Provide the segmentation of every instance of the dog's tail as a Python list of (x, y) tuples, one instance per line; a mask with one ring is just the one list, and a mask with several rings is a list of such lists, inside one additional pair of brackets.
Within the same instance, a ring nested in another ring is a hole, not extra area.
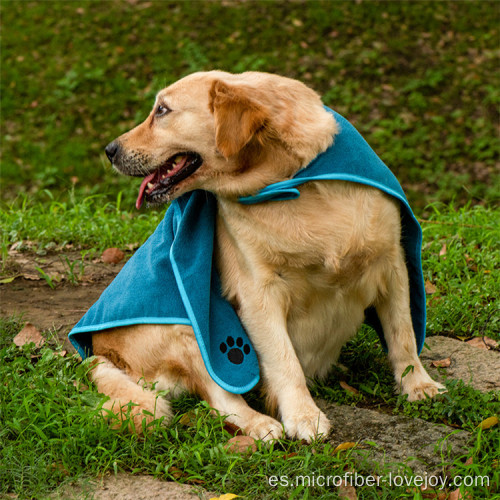
[(121, 428), (124, 424), (131, 430), (141, 434), (145, 428), (154, 420), (164, 417), (165, 423), (171, 422), (172, 413), (169, 402), (164, 398), (149, 389), (138, 384), (128, 375), (105, 356), (96, 356), (90, 374), (92, 381), (96, 384), (98, 391), (111, 398), (103, 404), (103, 414), (116, 422), (110, 422), (114, 427)]

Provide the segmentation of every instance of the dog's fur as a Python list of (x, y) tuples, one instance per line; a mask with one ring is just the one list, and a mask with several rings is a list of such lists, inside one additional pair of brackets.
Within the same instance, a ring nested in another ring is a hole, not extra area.
[[(258, 355), (264, 392), (269, 411), (283, 422), (252, 410), (241, 396), (226, 392), (211, 379), (205, 368), (192, 329), (186, 326), (136, 325), (93, 334), (93, 347), (97, 361), (92, 373), (99, 390), (111, 397), (106, 406), (117, 411), (130, 400), (136, 403), (137, 425), (145, 417), (140, 410), (170, 416), (169, 402), (141, 386), (141, 381), (156, 382), (155, 390), (169, 390), (172, 395), (183, 389), (197, 394), (251, 436), (262, 439), (280, 438), (284, 429), (288, 436), (306, 440), (328, 433), (331, 424), (315, 404), (306, 386), (310, 377), (324, 377), (338, 357), (341, 347), (360, 329), (366, 308), (374, 304), (382, 323), (396, 382), (411, 401), (437, 394), (442, 387), (428, 376), (418, 357), (410, 313), (408, 276), (401, 241), (399, 203), (375, 188), (341, 181), (311, 182), (300, 186), (301, 196), (295, 200), (244, 205), (237, 202), (240, 196), (251, 195), (271, 183), (288, 179), (331, 145), (338, 127), (332, 115), (325, 110), (317, 94), (298, 81), (274, 75), (252, 72), (235, 75), (217, 71), (192, 74), (158, 93), (154, 108), (147, 120), (115, 141), (113, 166), (127, 175), (147, 175), (178, 152), (197, 152), (204, 162), (194, 174), (175, 185), (160, 202), (199, 188), (213, 193), (217, 198), (216, 261), (226, 298), (234, 305)], [(414, 369), (402, 377), (409, 364)]]

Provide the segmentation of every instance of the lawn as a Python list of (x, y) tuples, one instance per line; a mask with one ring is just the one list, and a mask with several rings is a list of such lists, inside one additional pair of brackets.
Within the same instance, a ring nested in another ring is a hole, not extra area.
[[(500, 9), (495, 2), (482, 2), (204, 1), (2, 1), (1, 91), (2, 185), (0, 207), (2, 266), (0, 290), (15, 286), (19, 278), (8, 255), (13, 246), (27, 256), (50, 254), (64, 256), (69, 249), (80, 253), (82, 266), (110, 246), (130, 251), (145, 241), (162, 217), (164, 209), (133, 209), (139, 181), (113, 174), (104, 155), (104, 145), (146, 117), (158, 89), (193, 71), (217, 68), (235, 72), (249, 70), (275, 72), (302, 80), (322, 94), (324, 102), (348, 118), (399, 178), (422, 225), (424, 274), (428, 290), (428, 333), (463, 340), (484, 336), (500, 341), (499, 151), (500, 57)], [(351, 449), (337, 450), (329, 443), (305, 444), (286, 440), (267, 447), (260, 444), (252, 455), (229, 454), (224, 445), (230, 437), (222, 419), (212, 417), (206, 404), (188, 396), (174, 400), (176, 415), (170, 427), (155, 421), (144, 437), (111, 429), (98, 410), (105, 400), (87, 378), (88, 365), (69, 353), (60, 356), (62, 331), (45, 330), (46, 345), (17, 347), (11, 342), (25, 322), (22, 317), (8, 315), (0, 320), (0, 498), (44, 498), (68, 484), (116, 473), (143, 474), (190, 484), (221, 494), (231, 492), (247, 498), (338, 498), (339, 492), (331, 488), (270, 486), (268, 477), (311, 473), (340, 474), (350, 469), (367, 475), (373, 471), (357, 461)], [(492, 484), (461, 489), (477, 498), (499, 498), (499, 425), (483, 430), (480, 422), (500, 414), (499, 393), (477, 391), (464, 382), (448, 381), (448, 394), (435, 400), (412, 404), (392, 392), (391, 375), (376, 335), (367, 329), (343, 350), (342, 361), (350, 370), (346, 382), (360, 392), (355, 395), (339, 387), (338, 373), (313, 388), (314, 395), (328, 401), (448, 424), (471, 433), (467, 452), (441, 465), (446, 474), (489, 476)], [(357, 488), (358, 498), (423, 498), (420, 490), (385, 486)], [(79, 275), (72, 273), (71, 284), (40, 275), (50, 287), (84, 286)]]

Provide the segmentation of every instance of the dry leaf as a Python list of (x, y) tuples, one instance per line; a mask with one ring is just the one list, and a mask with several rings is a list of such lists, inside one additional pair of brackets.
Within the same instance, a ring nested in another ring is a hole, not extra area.
[(442, 247), (439, 253), (439, 256), (443, 256), (446, 255), (447, 251), (446, 242)]
[(20, 347), (26, 344), (33, 342), (37, 348), (41, 347), (45, 343), (45, 339), (41, 335), (38, 329), (31, 323), (27, 322), (24, 327), (16, 336), (13, 340), (15, 344)]
[(232, 500), (235, 498), (240, 498), (240, 496), (232, 493), (227, 493), (217, 497), (213, 497), (209, 499), (212, 500)]
[(255, 439), (249, 436), (236, 436), (230, 439), (229, 439), (225, 447), (226, 450), (231, 453), (243, 453), (256, 452), (257, 448)]
[(174, 479), (179, 479), (183, 477), (185, 475), (183, 471), (177, 467), (173, 466), (172, 466), (168, 469), (168, 473), (170, 473)]
[(17, 275), (13, 276), (0, 280), (0, 284), (6, 284), (10, 283), (15, 280), (17, 276), (19, 276), (20, 275)]
[(484, 430), (488, 429), (498, 424), (499, 420), (497, 416), (492, 416), (482, 421), (482, 422), (477, 426), (483, 430)]
[(23, 273), (22, 277), (28, 280), (38, 281), (42, 279), (41, 275), (27, 272), (28, 273)]
[(335, 453), (342, 450), (346, 450), (352, 448), (356, 446), (356, 443), (352, 442), (345, 442), (340, 444), (334, 449), (333, 453)]
[(475, 337), (467, 341), (466, 343), (474, 347), (480, 348), (483, 349), (492, 349), (496, 348), (499, 344), (495, 340), (488, 337)]
[(465, 492), (464, 496), (461, 494), (460, 489), (457, 489), (449, 493), (448, 500), (461, 500), (470, 499), (472, 500), (472, 496), (469, 492)]
[(125, 254), (120, 250), (118, 248), (112, 247), (113, 248), (109, 248), (104, 251), (101, 257), (102, 262), (106, 263), (115, 264), (119, 263), (125, 256)]
[(343, 500), (357, 500), (357, 494), (356, 489), (355, 487), (344, 482), (341, 486), (339, 486), (337, 491), (338, 491), (339, 498)]
[(420, 493), (423, 499), (438, 499), (438, 495), (434, 489), (429, 487), (422, 486), (420, 489)]
[(232, 423), (225, 421), (223, 427), (227, 432), (233, 436), (242, 435), (243, 433), (242, 429), (236, 425)]
[(437, 290), (436, 286), (433, 284), (428, 280), (425, 283), (425, 291), (427, 295), (429, 295), (434, 294)]
[(451, 364), (451, 358), (448, 357), (448, 358), (437, 360), (431, 362), (431, 366), (436, 367), (448, 368)]
[(196, 425), (197, 419), (196, 414), (194, 410), (192, 410), (182, 415), (182, 416), (179, 421), (182, 425), (184, 425), (188, 427), (193, 427)]
[(340, 386), (345, 390), (354, 394), (359, 394), (359, 391), (353, 387), (349, 385), (344, 381), (340, 381)]

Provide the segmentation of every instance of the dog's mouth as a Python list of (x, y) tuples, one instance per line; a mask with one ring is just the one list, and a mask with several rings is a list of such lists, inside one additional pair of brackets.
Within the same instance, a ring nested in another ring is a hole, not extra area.
[(203, 163), (201, 156), (193, 152), (188, 152), (184, 153), (178, 153), (170, 158), (162, 165), (153, 172), (144, 178), (141, 184), (136, 202), (136, 208), (140, 209), (145, 199), (149, 203), (157, 204), (166, 201), (169, 193), (175, 185), (192, 175)]

